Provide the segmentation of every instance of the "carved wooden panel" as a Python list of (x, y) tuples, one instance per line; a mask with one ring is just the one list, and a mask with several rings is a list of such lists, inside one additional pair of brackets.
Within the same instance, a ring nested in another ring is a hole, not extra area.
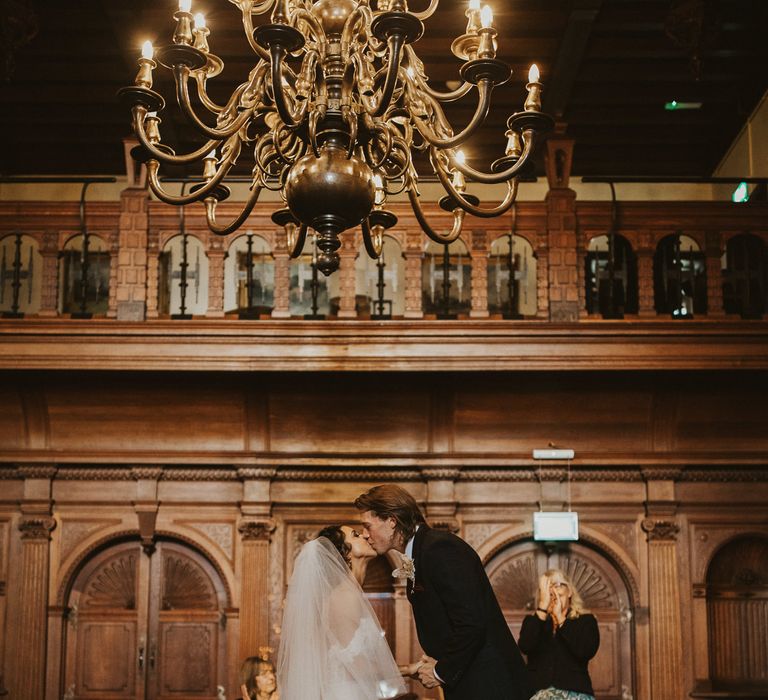
[(119, 623), (91, 621), (82, 623), (81, 637), (78, 652), (77, 697), (88, 698), (101, 698), (108, 693), (110, 697), (132, 697), (135, 693), (135, 675), (133, 671), (135, 660), (133, 652), (136, 646), (136, 621)]
[(14, 390), (6, 391), (0, 390), (0, 424), (0, 444), (6, 449), (21, 449), (25, 446), (25, 409), (20, 400), (20, 394)]
[(216, 697), (216, 688), (218, 657), (218, 644), (217, 621), (201, 622), (166, 622), (161, 620), (159, 652), (160, 658), (165, 660), (160, 665), (158, 698), (175, 697), (191, 695), (198, 697), (204, 696)]
[(137, 598), (137, 561), (139, 554), (137, 549), (133, 551), (122, 552), (112, 557), (95, 570), (89, 578), (80, 602), (80, 609), (102, 609), (135, 610)]
[(210, 581), (200, 567), (183, 555), (164, 552), (163, 561), (163, 578), (161, 604), (161, 610), (195, 609), (214, 610), (218, 608), (215, 592)]
[(534, 610), (538, 578), (547, 568), (558, 568), (566, 572), (580, 593), (586, 606), (597, 618), (601, 636), (601, 643), (597, 654), (590, 663), (590, 673), (597, 700), (623, 700), (626, 692), (632, 694), (633, 682), (632, 632), (629, 593), (618, 570), (602, 555), (579, 543), (574, 543), (562, 549), (548, 552), (539, 544), (528, 541), (512, 545), (498, 553), (485, 567), (510, 627), (517, 636), (524, 617)]

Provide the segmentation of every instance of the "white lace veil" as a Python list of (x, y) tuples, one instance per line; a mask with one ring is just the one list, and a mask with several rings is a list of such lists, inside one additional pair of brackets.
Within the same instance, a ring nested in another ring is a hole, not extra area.
[(405, 692), (403, 681), (374, 612), (343, 558), (329, 539), (322, 537), (306, 542), (296, 560), (285, 603), (277, 668), (278, 684), (281, 700), (377, 700), (394, 697)]

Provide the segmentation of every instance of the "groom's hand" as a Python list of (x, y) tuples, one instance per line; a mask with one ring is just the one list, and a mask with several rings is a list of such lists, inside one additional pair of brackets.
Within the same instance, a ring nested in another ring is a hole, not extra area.
[(425, 655), (422, 660), (418, 673), (419, 680), (425, 688), (433, 688), (442, 684), (435, 674), (435, 668), (437, 661), (434, 659)]

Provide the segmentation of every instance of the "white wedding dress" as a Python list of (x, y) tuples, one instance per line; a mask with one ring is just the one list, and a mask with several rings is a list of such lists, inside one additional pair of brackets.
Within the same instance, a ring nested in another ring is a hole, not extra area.
[(405, 686), (374, 612), (343, 558), (329, 540), (321, 537), (305, 544), (296, 560), (285, 604), (278, 661), (278, 684), (281, 700), (388, 700), (405, 692)]

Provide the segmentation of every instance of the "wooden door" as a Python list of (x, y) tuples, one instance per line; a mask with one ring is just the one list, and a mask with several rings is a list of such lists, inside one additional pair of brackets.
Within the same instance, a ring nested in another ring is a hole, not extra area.
[(597, 618), (601, 639), (599, 651), (590, 663), (589, 670), (597, 700), (631, 700), (634, 696), (632, 641), (632, 619), (629, 593), (620, 574), (612, 564), (597, 552), (579, 543), (572, 543), (561, 548), (548, 550), (538, 543), (527, 541), (510, 546), (495, 556), (485, 567), (510, 627), (517, 639), (523, 618), (535, 609), (535, 593), (539, 576), (549, 568), (557, 568), (566, 572), (580, 592), (586, 606)]
[(137, 541), (117, 544), (94, 556), (76, 577), (69, 598), (69, 622), (67, 631), (64, 688), (67, 700), (217, 700), (217, 686), (225, 684), (226, 653), (223, 621), (226, 596), (217, 573), (203, 557), (185, 545), (161, 540), (151, 558), (144, 554)]

